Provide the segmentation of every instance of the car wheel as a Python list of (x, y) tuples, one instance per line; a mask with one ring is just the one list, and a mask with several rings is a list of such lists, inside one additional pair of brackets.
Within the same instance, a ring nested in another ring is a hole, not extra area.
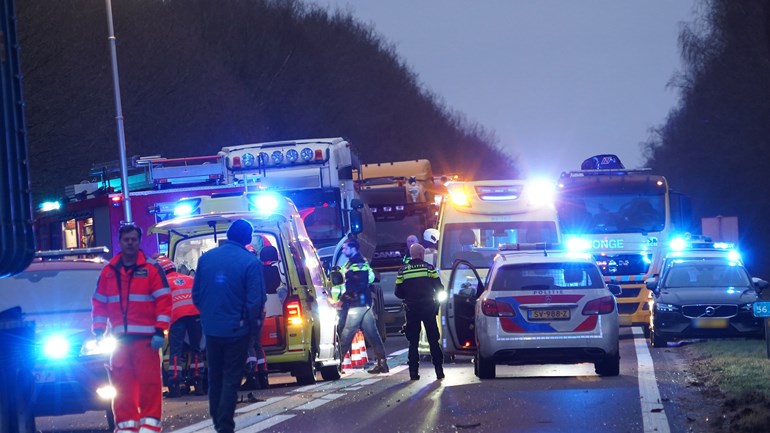
[(339, 352), (340, 348), (338, 343), (335, 343), (335, 355), (334, 359), (337, 361), (337, 365), (322, 367), (320, 370), (323, 380), (328, 381), (332, 381), (339, 380), (341, 376), (340, 373), (340, 364), (341, 362)]
[(652, 329), (650, 331), (650, 340), (652, 347), (657, 348), (667, 347), (668, 340), (666, 338), (662, 337)]
[(613, 356), (609, 356), (594, 364), (595, 366), (595, 372), (600, 376), (618, 376), (620, 372), (620, 358), (617, 354)]
[(475, 355), (474, 361), (475, 365), (474, 369), (477, 377), (481, 379), (494, 379), (496, 375), (496, 368), (494, 360), (482, 357), (478, 352)]
[(311, 352), (309, 356), (307, 361), (303, 362), (294, 370), (294, 374), (299, 385), (310, 385), (316, 383), (316, 369), (315, 365), (316, 357), (315, 352)]

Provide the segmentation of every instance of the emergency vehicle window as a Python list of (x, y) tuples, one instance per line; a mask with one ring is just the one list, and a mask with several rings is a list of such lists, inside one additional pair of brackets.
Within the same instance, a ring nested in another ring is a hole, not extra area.
[(305, 259), (305, 263), (307, 266), (311, 276), (312, 282), (315, 287), (317, 292), (323, 290), (323, 280), (321, 264), (316, 251), (312, 243), (308, 239), (299, 240), (302, 248)]
[(300, 248), (298, 248), (296, 242), (293, 242), (289, 245), (290, 249), (293, 263), (299, 278), (299, 284), (307, 287), (307, 280), (306, 275), (304, 270), (305, 268)]
[(557, 209), (563, 233), (574, 234), (633, 233), (644, 231), (653, 232), (663, 230), (665, 223), (665, 196), (656, 191), (638, 190), (632, 189), (627, 186), (623, 188), (608, 184), (598, 184), (591, 189), (563, 191), (557, 202)]
[(556, 223), (545, 221), (515, 221), (504, 222), (479, 222), (447, 224), (441, 237), (441, 269), (450, 269), (454, 261), (460, 259), (467, 260), (477, 268), (489, 268), (494, 257), (499, 251), (500, 244), (555, 242), (557, 241)]
[(65, 312), (90, 312), (93, 291), (99, 277), (100, 269), (81, 270), (53, 270), (27, 271), (12, 277), (0, 279), (0, 290), (4, 294), (0, 298), (0, 311), (17, 306), (20, 306), (25, 314)]
[(341, 215), (337, 203), (326, 203), (325, 206), (317, 206), (301, 209), (300, 213), (309, 236), (313, 241), (317, 242), (322, 240), (337, 239), (342, 238), (342, 226)]

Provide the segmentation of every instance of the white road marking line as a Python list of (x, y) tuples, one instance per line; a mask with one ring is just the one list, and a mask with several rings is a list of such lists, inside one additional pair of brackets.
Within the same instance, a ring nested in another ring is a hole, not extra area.
[(190, 433), (199, 431), (208, 428), (206, 427), (211, 427), (213, 432), (213, 421), (210, 419), (206, 419), (206, 420), (193, 424), (177, 430), (173, 430), (173, 433)]
[(345, 395), (344, 393), (330, 393), (314, 400), (312, 400), (302, 405), (293, 408), (292, 410), (311, 410), (321, 406)]
[(271, 397), (264, 401), (255, 403), (250, 405), (239, 408), (235, 411), (236, 414), (245, 413), (252, 411), (288, 398), (288, 396), (280, 396), (276, 397)]
[(295, 414), (282, 414), (273, 416), (267, 419), (251, 425), (242, 429), (237, 429), (238, 432), (245, 433), (256, 433), (274, 426), (280, 423), (296, 416)]
[(662, 404), (660, 400), (660, 393), (656, 382), (654, 366), (652, 358), (648, 348), (647, 341), (642, 331), (639, 327), (633, 327), (632, 329), (637, 357), (638, 367), (638, 378), (641, 408), (644, 432), (670, 433), (669, 423)]

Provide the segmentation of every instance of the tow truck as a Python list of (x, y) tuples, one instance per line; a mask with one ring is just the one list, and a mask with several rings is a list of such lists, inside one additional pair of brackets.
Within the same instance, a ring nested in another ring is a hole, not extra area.
[[(169, 240), (168, 256), (177, 263), (195, 263), (202, 254), (218, 245), (221, 240), (226, 239), (226, 231), (233, 221), (242, 218), (250, 221), (255, 226), (251, 244), (263, 261), (265, 281), (267, 291), (266, 316), (262, 332), (262, 342), (270, 371), (291, 372), (299, 384), (312, 384), (316, 382), (316, 371), (320, 372), (324, 380), (336, 380), (340, 378), (339, 368), (340, 358), (336, 329), (337, 321), (336, 309), (328, 302), (331, 284), (323, 269), (320, 258), (310, 238), (300, 213), (291, 199), (272, 192), (261, 191), (244, 195), (219, 197), (198, 197), (200, 208), (212, 208), (217, 206), (237, 209), (229, 211), (197, 213), (185, 199), (176, 208), (177, 217), (158, 223), (150, 229), (151, 233), (167, 235)], [(353, 222), (357, 223), (360, 217), (353, 215)], [(264, 259), (272, 255), (270, 262)], [(236, 204), (244, 200), (243, 206)]]
[(607, 283), (621, 285), (622, 293), (617, 300), (621, 326), (641, 325), (646, 330), (650, 315), (648, 303), (651, 294), (645, 285), (645, 280), (659, 274), (671, 240), (688, 232), (691, 212), (689, 197), (671, 189), (664, 176), (653, 174), (650, 169), (626, 169), (616, 155), (602, 154), (585, 159), (579, 171), (563, 172), (557, 183), (556, 204), (564, 240), (568, 247), (593, 254)]

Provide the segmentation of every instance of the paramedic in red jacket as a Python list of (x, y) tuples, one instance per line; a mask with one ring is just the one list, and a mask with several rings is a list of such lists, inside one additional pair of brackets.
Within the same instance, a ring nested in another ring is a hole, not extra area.
[(110, 379), (117, 393), (112, 405), (116, 426), (115, 433), (152, 433), (161, 431), (162, 407), (162, 382), (159, 350), (164, 344), (164, 332), (169, 326), (171, 311), (171, 296), (165, 274), (155, 261), (147, 258), (139, 248), (142, 233), (138, 225), (129, 224), (119, 227), (119, 243), (121, 251), (101, 272), (92, 301), (92, 330), (97, 337), (102, 337), (108, 328), (118, 340), (118, 344), (110, 359)]
[[(204, 364), (201, 345), (202, 341), (202, 333), (200, 319), (200, 313), (193, 303), (192, 298), (193, 277), (178, 273), (174, 262), (169, 258), (163, 255), (156, 255), (155, 259), (164, 271), (170, 287), (172, 300), (171, 321), (168, 335), (169, 357), (168, 397), (175, 398), (181, 395), (180, 385), (188, 379), (193, 381), (196, 395), (203, 395)], [(187, 374), (184, 373), (187, 358), (183, 350), (186, 336), (189, 342), (190, 365)]]

